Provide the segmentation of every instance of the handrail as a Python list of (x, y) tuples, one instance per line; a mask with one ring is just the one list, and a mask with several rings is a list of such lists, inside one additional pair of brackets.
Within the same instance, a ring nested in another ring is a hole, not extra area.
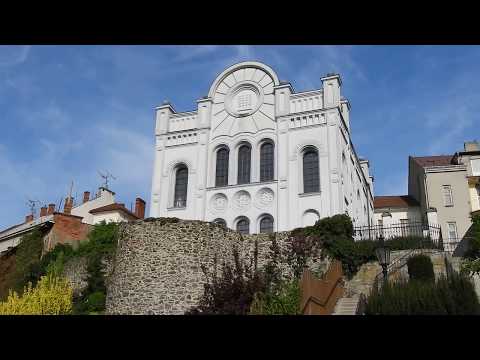
[[(343, 280), (342, 263), (335, 259), (330, 265), (328, 269), (322, 277), (321, 279), (315, 279), (311, 271), (307, 269), (304, 270), (301, 281), (302, 287), (302, 296), (301, 313), (303, 314), (310, 302), (312, 302), (323, 307), (327, 305)], [(328, 291), (320, 296), (322, 297), (315, 296), (312, 288), (320, 288), (322, 287)]]

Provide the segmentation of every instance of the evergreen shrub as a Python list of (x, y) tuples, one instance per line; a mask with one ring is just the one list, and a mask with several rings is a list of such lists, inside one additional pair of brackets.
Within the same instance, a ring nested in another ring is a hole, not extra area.
[(433, 264), (429, 256), (421, 254), (410, 257), (407, 261), (408, 272), (410, 280), (433, 281), (435, 280), (435, 276), (434, 271)]

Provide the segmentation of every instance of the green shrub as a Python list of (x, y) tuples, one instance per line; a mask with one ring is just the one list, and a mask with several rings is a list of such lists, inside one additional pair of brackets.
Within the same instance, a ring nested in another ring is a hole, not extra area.
[(279, 284), (278, 289), (264, 293), (257, 293), (250, 308), (250, 315), (296, 315), (300, 314), (301, 291), (298, 279), (295, 279), (289, 282), (283, 282)]
[(368, 315), (475, 315), (480, 314), (480, 305), (473, 285), (467, 277), (460, 274), (453, 273), (449, 278), (442, 277), (436, 282), (424, 282), (420, 281), (400, 282), (384, 285), (381, 290), (374, 289), (367, 300), (366, 311), (364, 311)]
[(39, 230), (35, 230), (30, 233), (22, 237), (17, 248), (15, 271), (9, 280), (9, 287), (15, 291), (21, 293), (26, 285), (31, 282), (34, 287), (36, 283), (40, 278), (40, 274), (38, 274), (38, 264), (39, 264), (43, 249), (43, 235)]
[(429, 248), (434, 249), (439, 248), (440, 244), (438, 243), (434, 243), (431, 239), (419, 236), (407, 236), (403, 237), (399, 237), (391, 238), (385, 241), (385, 245), (387, 245), (392, 251), (399, 250), (412, 249), (425, 248)]
[[(107, 223), (103, 222), (95, 225), (93, 230), (88, 234), (88, 241), (81, 243), (74, 256), (85, 257), (87, 261), (87, 286), (81, 297), (75, 300), (74, 309), (74, 313), (79, 314), (88, 314), (94, 312), (101, 312), (105, 310), (105, 304), (106, 290), (104, 268), (104, 261), (112, 258), (114, 254), (118, 241), (118, 223)], [(103, 298), (99, 295), (103, 293)]]
[(462, 261), (461, 268), (461, 272), (466, 275), (468, 276), (472, 276), (476, 274), (480, 274), (480, 258), (476, 258), (478, 259), (465, 259)]
[(197, 306), (190, 309), (185, 313), (190, 315), (201, 314), (220, 314), (243, 315), (248, 314), (251, 305), (257, 293), (266, 293), (270, 285), (264, 272), (257, 268), (258, 245), (255, 241), (255, 248), (253, 256), (253, 262), (249, 264), (240, 255), (237, 248), (233, 245), (233, 265), (227, 262), (222, 263), (222, 269), (220, 277), (217, 274), (217, 258), (214, 259), (214, 268), (212, 272), (202, 265), (202, 270), (208, 281), (204, 285), (204, 292)]
[(433, 264), (429, 256), (424, 255), (420, 254), (421, 255), (416, 255), (409, 258), (407, 262), (409, 276), (411, 280), (434, 281), (435, 277), (434, 271)]

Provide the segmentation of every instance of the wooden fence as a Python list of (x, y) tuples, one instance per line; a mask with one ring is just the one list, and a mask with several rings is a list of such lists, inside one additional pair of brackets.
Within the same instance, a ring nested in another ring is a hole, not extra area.
[(333, 313), (336, 303), (344, 295), (342, 265), (340, 261), (334, 260), (325, 274), (322, 279), (316, 279), (309, 269), (305, 269), (302, 275), (301, 282), (301, 291), (302, 293), (301, 302), (302, 315), (329, 315)]

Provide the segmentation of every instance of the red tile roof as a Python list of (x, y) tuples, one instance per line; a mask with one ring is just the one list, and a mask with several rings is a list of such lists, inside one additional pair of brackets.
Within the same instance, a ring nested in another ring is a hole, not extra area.
[(419, 206), (419, 203), (415, 199), (408, 195), (402, 195), (398, 196), (375, 196), (374, 201), (374, 208), (406, 208), (414, 206)]
[(137, 216), (126, 208), (123, 204), (114, 203), (114, 204), (107, 205), (105, 206), (90, 210), (89, 213), (93, 214), (111, 211), (121, 211), (133, 217), (138, 219), (138, 216)]
[(423, 167), (438, 166), (447, 166), (452, 164), (452, 160), (454, 156), (455, 155), (441, 155), (439, 156), (431, 156), (417, 157), (413, 157), (413, 160), (418, 164)]

